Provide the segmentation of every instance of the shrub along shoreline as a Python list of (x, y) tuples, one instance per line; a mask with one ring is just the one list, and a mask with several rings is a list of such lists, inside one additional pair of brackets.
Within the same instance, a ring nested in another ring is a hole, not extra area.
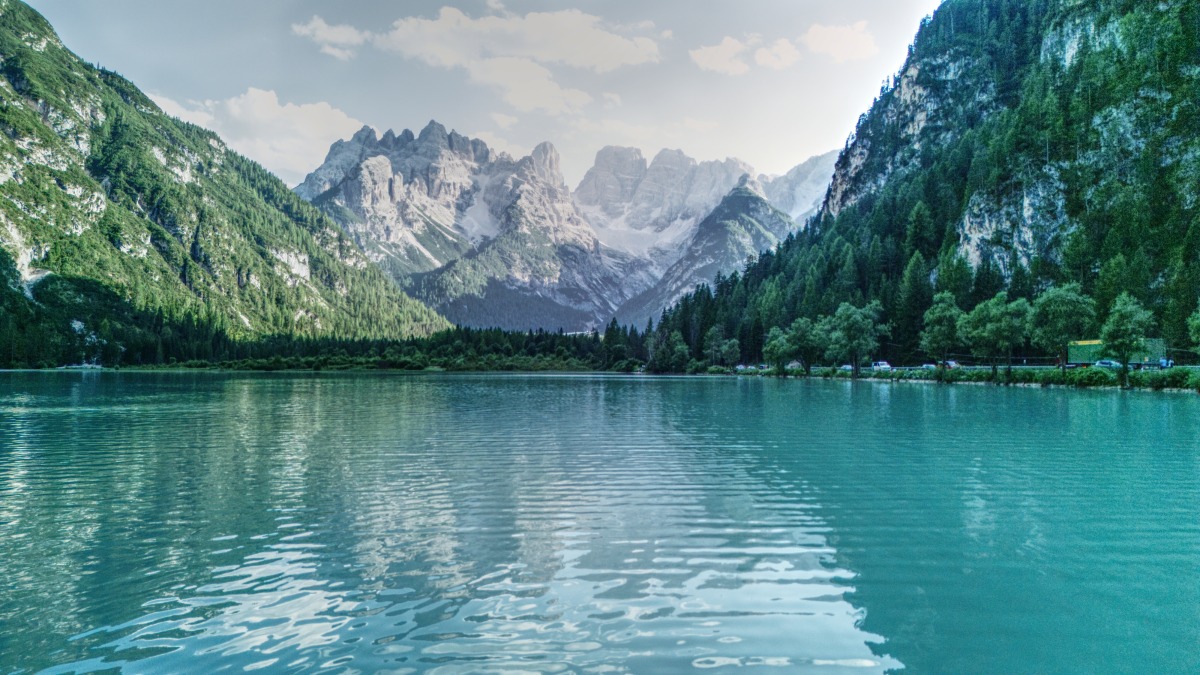
[[(1056, 368), (1015, 368), (1010, 372), (1002, 368), (995, 373), (989, 368), (925, 369), (896, 369), (886, 372), (862, 371), (859, 380), (901, 382), (918, 382), (948, 384), (988, 384), (998, 386), (1023, 386), (1121, 389), (1117, 371), (1099, 367), (1085, 367), (1063, 370)], [(1131, 370), (1128, 374), (1128, 385), (1125, 389), (1163, 391), (1200, 391), (1200, 369), (1174, 367), (1167, 369), (1155, 369)], [(814, 368), (810, 375), (801, 370), (785, 370), (782, 374), (789, 377), (850, 380), (852, 373), (832, 368)], [(757, 376), (780, 376), (779, 370), (772, 369), (763, 371), (744, 371), (740, 374)], [(731, 370), (722, 374), (739, 374)], [(719, 374), (710, 369), (710, 374)]]

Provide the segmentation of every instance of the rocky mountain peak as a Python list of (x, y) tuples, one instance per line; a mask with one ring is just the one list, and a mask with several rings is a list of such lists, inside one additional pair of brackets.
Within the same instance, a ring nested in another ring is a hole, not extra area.
[(423, 144), (435, 144), (449, 147), (449, 134), (446, 127), (432, 119), (420, 132), (416, 140)]
[(294, 190), (301, 198), (311, 201), (342, 181), (365, 159), (378, 152), (380, 143), (372, 126), (365, 125), (348, 140), (338, 140), (332, 144), (323, 164), (311, 173)]
[(560, 164), (560, 157), (555, 147), (550, 142), (543, 142), (534, 148), (531, 155), (527, 158), (534, 174), (539, 179), (557, 188), (565, 183), (561, 173)]
[[(756, 195), (763, 196), (769, 192), (767, 181), (760, 182), (751, 166), (736, 158), (713, 161), (698, 161), (678, 149), (662, 149), (648, 165), (640, 149), (610, 146), (598, 151), (594, 165), (587, 173), (574, 194), (576, 203), (603, 243), (613, 248), (650, 259), (665, 269), (683, 254), (700, 221), (715, 209), (725, 196), (741, 183)], [(798, 187), (806, 204), (817, 200), (824, 195), (826, 185), (813, 187), (806, 184)], [(829, 157), (826, 179), (832, 174), (833, 157)]]
[(468, 323), (485, 320), (490, 309), (475, 317), (454, 300), (462, 295), (495, 293), (497, 283), (522, 296), (531, 309), (548, 298), (575, 317), (601, 322), (625, 302), (657, 285), (666, 269), (680, 262), (672, 283), (646, 296), (645, 311), (655, 313), (700, 278), (683, 269), (695, 265), (701, 274), (736, 268), (755, 245), (773, 246), (787, 225), (766, 226), (752, 218), (735, 226), (738, 245), (716, 241), (693, 247), (701, 222), (734, 190), (742, 203), (765, 202), (766, 186), (749, 165), (735, 158), (700, 162), (678, 149), (661, 149), (650, 162), (640, 148), (605, 146), (573, 194), (564, 183), (558, 150), (549, 142), (538, 144), (528, 156), (516, 160), (432, 121), (417, 134), (387, 132), (375, 142), (372, 129), (336, 144), (338, 161), (314, 173), (336, 177), (350, 163), (340, 179), (321, 192), (319, 203), (363, 245), (370, 257), (424, 299)]
[(611, 170), (616, 169), (629, 169), (630, 175), (644, 174), (647, 166), (647, 162), (640, 149), (632, 147), (614, 146), (606, 146), (598, 150), (595, 161), (595, 168)]
[(765, 200), (766, 194), (762, 184), (759, 180), (750, 173), (744, 173), (738, 180), (737, 188), (752, 192)]
[(647, 171), (647, 162), (639, 149), (630, 147), (607, 146), (598, 151), (592, 168), (588, 170), (575, 192), (575, 198), (579, 203), (597, 207), (610, 217), (619, 216), (624, 204), (630, 201)]
[(350, 138), (350, 143), (361, 145), (374, 145), (378, 143), (378, 139), (375, 129), (369, 125), (365, 125)]
[(648, 168), (648, 172), (683, 172), (688, 171), (697, 165), (696, 160), (685, 154), (682, 150), (676, 149), (663, 149), (655, 155)]

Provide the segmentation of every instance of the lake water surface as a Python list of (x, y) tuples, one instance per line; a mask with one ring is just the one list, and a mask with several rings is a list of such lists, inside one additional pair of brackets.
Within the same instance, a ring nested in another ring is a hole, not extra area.
[(728, 378), (340, 374), (294, 375), (75, 373), (0, 373), (0, 671), (212, 672), (217, 671), (670, 673), (704, 671), (852, 673), (1118, 673), (1200, 672), (1200, 398), (1190, 395)]

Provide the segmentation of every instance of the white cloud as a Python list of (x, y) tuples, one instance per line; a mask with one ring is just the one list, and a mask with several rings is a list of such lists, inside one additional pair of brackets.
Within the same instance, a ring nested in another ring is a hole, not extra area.
[[(443, 7), (435, 18), (407, 17), (398, 20), (385, 32), (372, 34), (349, 26), (333, 26), (316, 16), (306, 24), (293, 26), (293, 32), (316, 42), (324, 53), (345, 60), (354, 56), (353, 48), (369, 42), (376, 47), (441, 68), (466, 70), (470, 82), (495, 88), (506, 102), (521, 111), (539, 110), (555, 116), (575, 112), (593, 100), (591, 95), (581, 90), (560, 86), (547, 66), (565, 66), (605, 73), (627, 66), (659, 61), (658, 43), (647, 37), (625, 37), (605, 27), (599, 17), (576, 10), (531, 13), (521, 16), (506, 14), (472, 17), (457, 8)], [(503, 11), (503, 3), (489, 0), (488, 7), (494, 11)], [(653, 29), (653, 23), (637, 24), (637, 29)]]
[(605, 107), (610, 109), (622, 106), (623, 101), (622, 97), (618, 94), (610, 92), (604, 92), (602, 95), (605, 105)]
[(749, 71), (750, 67), (741, 57), (748, 51), (749, 45), (735, 38), (725, 37), (718, 45), (702, 47), (689, 51), (690, 57), (701, 69), (714, 72), (731, 75), (740, 75)]
[(647, 145), (660, 141), (664, 135), (664, 129), (652, 126), (637, 124), (611, 118), (594, 119), (581, 117), (572, 121), (572, 126), (575, 131), (606, 139), (606, 143), (611, 144), (640, 146)]
[(852, 25), (842, 26), (826, 26), (816, 23), (799, 39), (811, 52), (831, 56), (837, 63), (865, 60), (879, 53), (879, 48), (873, 35), (867, 29), (867, 21), (860, 21)]
[(356, 30), (353, 26), (343, 25), (331, 25), (318, 16), (314, 16), (306, 24), (295, 24), (291, 26), (293, 33), (302, 37), (306, 37), (321, 46), (321, 52), (342, 60), (348, 60), (356, 54), (352, 48), (360, 46), (366, 42), (370, 36), (369, 32)]
[(523, 112), (539, 110), (555, 115), (576, 112), (593, 99), (582, 90), (563, 88), (554, 81), (549, 70), (529, 59), (509, 57), (485, 59), (467, 64), (470, 81), (496, 88), (506, 103)]
[(780, 39), (769, 45), (758, 49), (755, 53), (755, 62), (761, 66), (779, 70), (787, 68), (799, 61), (801, 54), (792, 42), (786, 39)]
[(181, 103), (164, 96), (151, 94), (152, 98), (166, 113), (214, 131), (234, 150), (251, 158), (275, 173), (291, 186), (299, 183), (305, 175), (321, 164), (331, 144), (339, 139), (348, 137), (363, 126), (362, 122), (325, 102), (303, 104), (281, 103), (274, 91), (250, 88), (245, 93), (228, 99)]
[(500, 113), (492, 113), (491, 117), (498, 127), (502, 129), (508, 129), (515, 125), (519, 120), (518, 118), (508, 115)]
[(605, 29), (599, 17), (576, 10), (530, 13), (523, 16), (488, 16), (473, 18), (453, 7), (443, 7), (435, 19), (408, 17), (397, 20), (388, 32), (375, 36), (377, 46), (442, 67), (463, 67), (486, 58), (521, 58), (544, 64), (559, 64), (601, 72), (609, 72), (621, 67), (659, 61), (658, 44), (646, 37), (625, 37)]
[(205, 128), (212, 129), (215, 121), (213, 114), (202, 107), (190, 108), (167, 97), (151, 93), (148, 96), (168, 115)]
[(486, 0), (486, 4), (488, 8), (496, 12), (502, 12), (506, 10), (505, 6), (501, 0)]
[(664, 142), (675, 142), (692, 138), (698, 133), (710, 133), (720, 128), (717, 122), (685, 116), (680, 121), (662, 121), (655, 125), (640, 124), (610, 117), (597, 119), (579, 118), (572, 121), (571, 125), (576, 132), (581, 132), (604, 140), (605, 144), (631, 145), (645, 149), (660, 148)]

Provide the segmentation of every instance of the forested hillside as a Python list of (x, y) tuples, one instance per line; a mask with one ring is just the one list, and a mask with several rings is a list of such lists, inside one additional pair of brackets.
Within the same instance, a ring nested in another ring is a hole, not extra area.
[[(1190, 349), (1187, 320), (1196, 311), (1200, 277), (1200, 4), (1190, 0), (949, 0), (921, 27), (905, 65), (864, 116), (841, 155), (823, 209), (804, 230), (738, 273), (701, 289), (667, 312), (658, 328), (660, 344), (677, 331), (695, 359), (703, 359), (709, 332), (739, 339), (743, 359), (758, 360), (769, 329), (833, 315), (844, 302), (859, 308), (877, 300), (890, 333), (873, 355), (905, 363), (933, 358), (920, 345), (925, 316), (938, 292), (950, 292), (958, 310), (967, 313), (1004, 291), (1006, 302), (1034, 301), (1051, 289), (1079, 283), (1079, 293), (1096, 301), (1094, 318), (1078, 337), (1096, 337), (1122, 293), (1152, 312), (1149, 333), (1163, 336), (1171, 349)], [(1027, 341), (1028, 330), (1014, 349), (1019, 352), (1055, 353)]]
[(151, 100), (120, 75), (86, 64), (64, 47), (45, 19), (21, 2), (9, 0), (0, 5), (0, 367), (51, 365), (84, 361), (112, 364), (148, 363), (229, 354), (230, 345), (273, 335), (342, 338), (401, 338), (449, 327), (442, 317), (401, 293), (333, 222), (295, 195), (283, 183), (256, 164), (228, 150), (215, 134), (164, 115)]

